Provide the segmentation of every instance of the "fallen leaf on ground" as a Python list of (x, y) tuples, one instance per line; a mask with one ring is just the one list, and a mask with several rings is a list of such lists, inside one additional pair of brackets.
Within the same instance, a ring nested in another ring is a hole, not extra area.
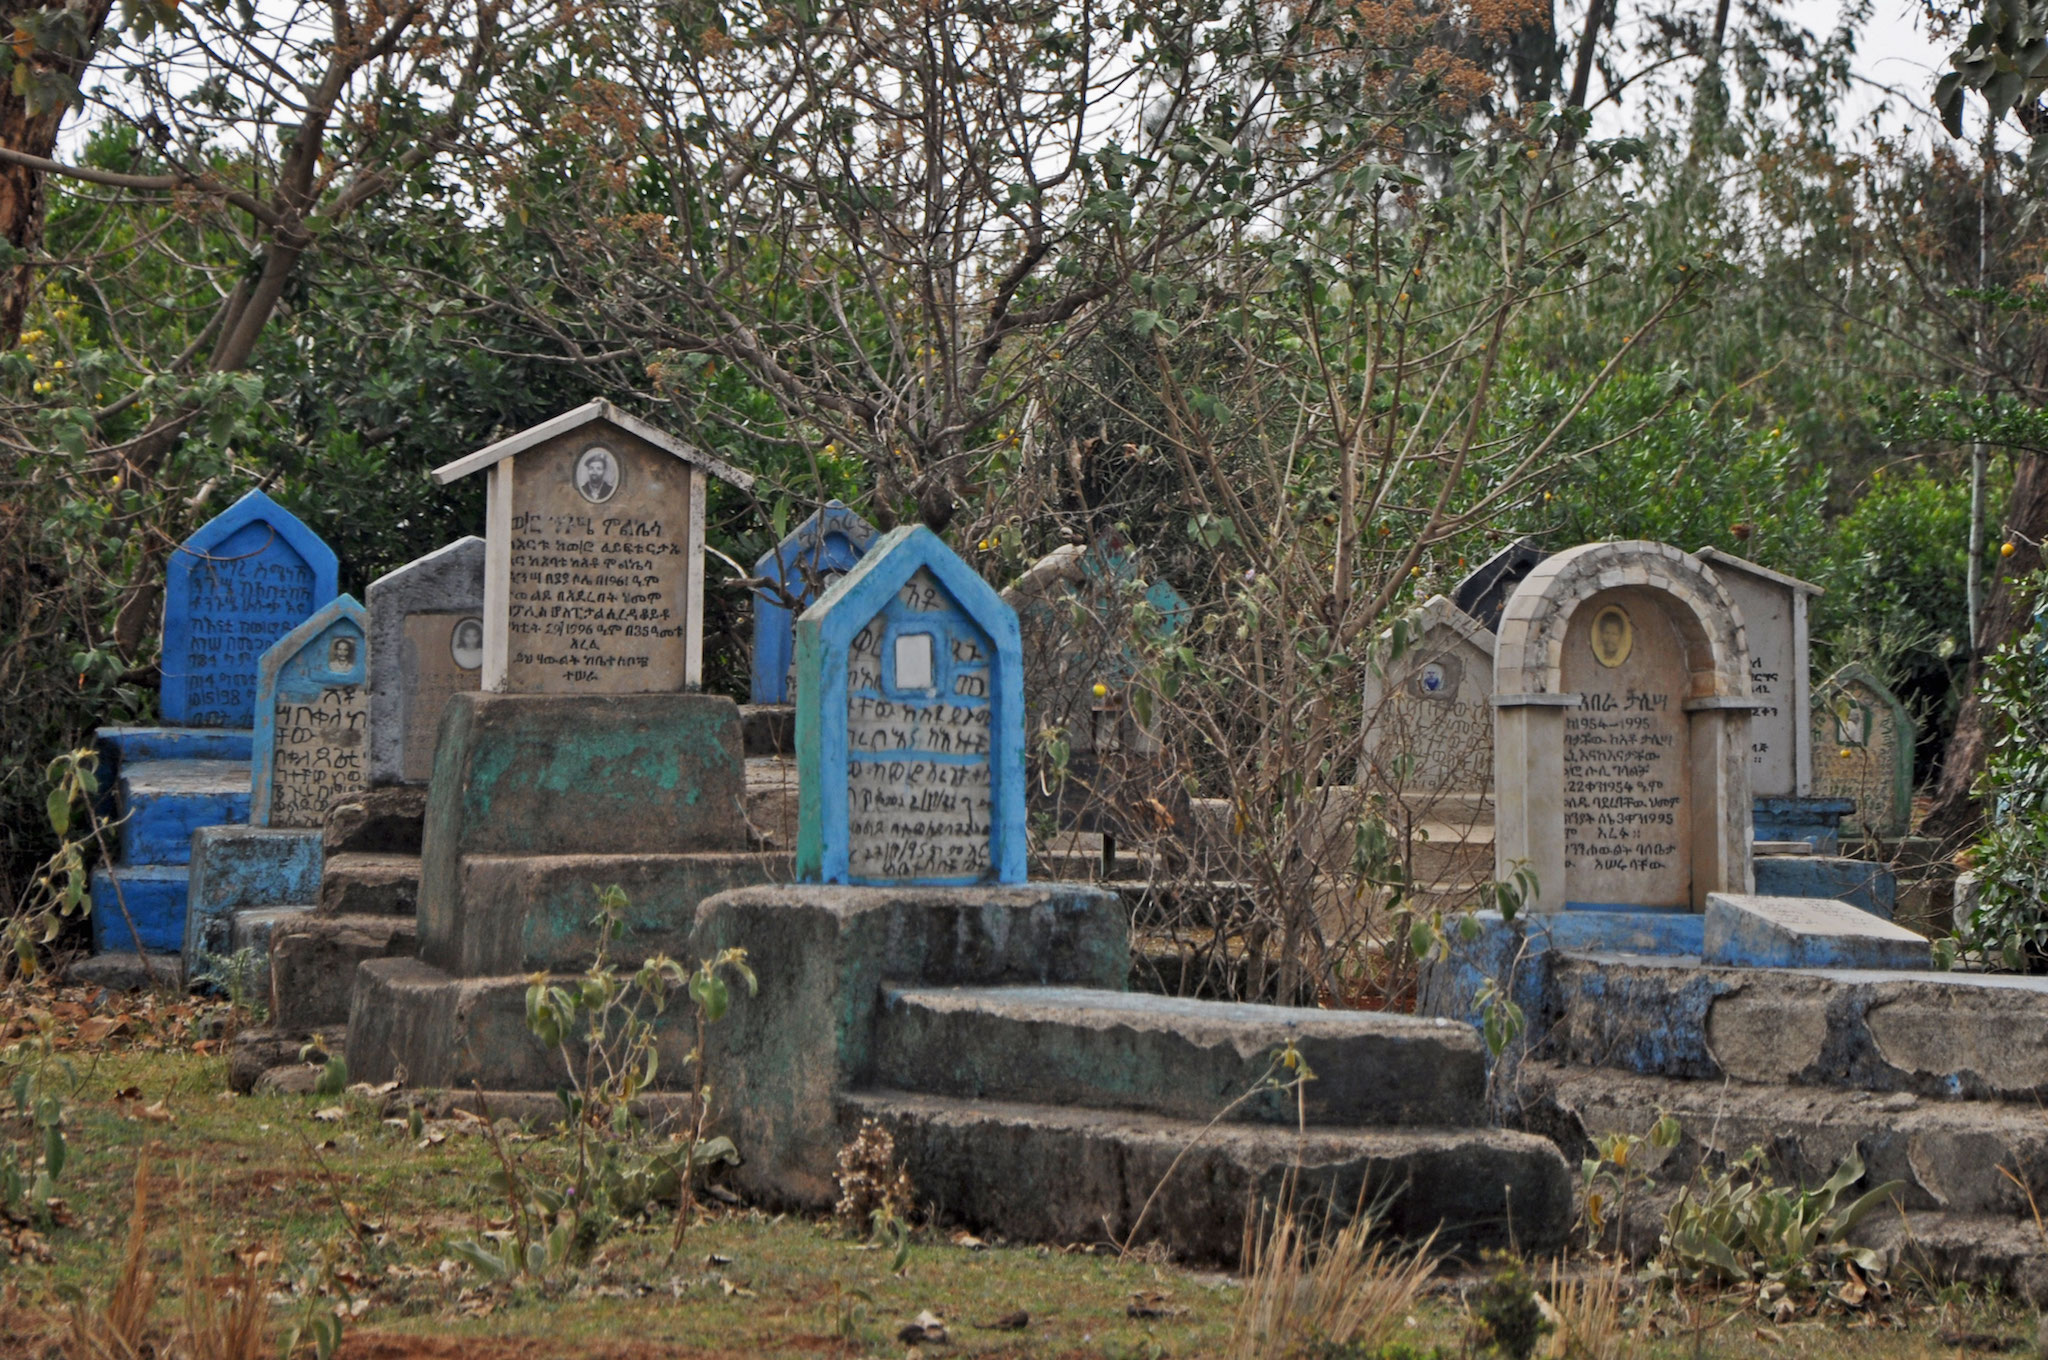
[(927, 1310), (920, 1312), (918, 1316), (899, 1330), (898, 1339), (907, 1344), (944, 1344), (949, 1338), (942, 1318)]
[(315, 1111), (311, 1117), (316, 1121), (329, 1123), (342, 1121), (346, 1116), (347, 1110), (341, 1105), (333, 1105)]
[(144, 1107), (140, 1112), (141, 1117), (152, 1122), (167, 1123), (173, 1121), (174, 1116), (164, 1099)]
[(128, 1029), (129, 1023), (126, 1017), (93, 1017), (83, 1021), (78, 1027), (78, 1039), (85, 1043), (99, 1043)]
[(955, 1232), (951, 1240), (953, 1244), (967, 1250), (983, 1250), (987, 1245), (984, 1240), (965, 1231)]

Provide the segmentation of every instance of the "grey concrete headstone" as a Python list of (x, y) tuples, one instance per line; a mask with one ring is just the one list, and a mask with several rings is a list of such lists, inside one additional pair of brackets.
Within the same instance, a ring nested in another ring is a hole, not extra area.
[(449, 695), (480, 688), (486, 547), (483, 538), (470, 536), (447, 545), (377, 579), (368, 587), (371, 784), (426, 784), (431, 771), (434, 731)]

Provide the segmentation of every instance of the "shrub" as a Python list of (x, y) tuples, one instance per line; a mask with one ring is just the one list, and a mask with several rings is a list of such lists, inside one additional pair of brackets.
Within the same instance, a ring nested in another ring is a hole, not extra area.
[(1992, 746), (1978, 787), (1988, 810), (1987, 829), (1976, 850), (1981, 896), (1965, 931), (1968, 947), (2013, 970), (2041, 971), (2048, 962), (2048, 597), (2048, 575), (2039, 575), (2027, 582), (2027, 596), (2035, 601), (2033, 624), (1988, 658), (1980, 693)]

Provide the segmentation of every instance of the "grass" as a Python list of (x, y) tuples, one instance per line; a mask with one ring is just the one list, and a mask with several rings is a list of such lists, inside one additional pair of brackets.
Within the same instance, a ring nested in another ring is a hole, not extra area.
[[(847, 1240), (828, 1221), (717, 1206), (688, 1230), (681, 1256), (668, 1260), (673, 1221), (666, 1209), (609, 1237), (588, 1266), (539, 1283), (487, 1284), (452, 1258), (449, 1241), (501, 1228), (505, 1207), (487, 1181), (496, 1161), (475, 1120), (429, 1120), (416, 1138), (373, 1097), (236, 1096), (227, 1091), (225, 1059), (175, 1036), (175, 1021), (137, 1026), (87, 1045), (70, 1023), (41, 1022), (66, 1035), (77, 1084), (66, 1097), (62, 1214), (56, 1227), (0, 1238), (0, 1357), (58, 1355), (73, 1326), (67, 1296), (103, 1311), (119, 1276), (146, 1268), (158, 1283), (151, 1325), (160, 1336), (193, 1315), (195, 1281), (241, 1279), (259, 1258), (274, 1275), (268, 1321), (278, 1333), (317, 1310), (345, 1315), (342, 1356), (355, 1360), (462, 1358), (906, 1354), (897, 1332), (926, 1310), (944, 1319), (947, 1341), (917, 1348), (928, 1355), (1149, 1357), (1295, 1354), (1346, 1307), (1380, 1308), (1359, 1332), (1454, 1356), (1475, 1353), (1459, 1277), (1438, 1277), (1419, 1296), (1383, 1277), (1400, 1264), (1317, 1271), (1295, 1239), (1267, 1257), (1293, 1259), (1323, 1321), (1251, 1335), (1242, 1319), (1274, 1318), (1286, 1282), (1269, 1274), (1246, 1281), (1140, 1258), (1120, 1259), (1103, 1244), (984, 1246), (952, 1230), (921, 1230), (898, 1273), (891, 1253)], [(1653, 1357), (1729, 1356), (1914, 1357), (1958, 1354), (1942, 1331), (2032, 1341), (2034, 1318), (1997, 1299), (1894, 1301), (1886, 1311), (1811, 1317), (1775, 1328), (1735, 1296), (1664, 1304), (1613, 1338), (1621, 1311), (1595, 1290), (1561, 1298), (1566, 1317), (1609, 1338), (1590, 1353)], [(545, 1137), (511, 1135), (529, 1166), (566, 1161), (568, 1149)], [(29, 1120), (0, 1118), (4, 1155), (30, 1155)], [(146, 1232), (137, 1239), (138, 1164), (145, 1160)]]

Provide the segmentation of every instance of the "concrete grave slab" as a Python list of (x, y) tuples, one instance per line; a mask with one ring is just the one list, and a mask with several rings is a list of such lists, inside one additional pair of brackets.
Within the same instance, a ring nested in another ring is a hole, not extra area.
[(710, 475), (746, 489), (752, 477), (599, 399), (434, 470), (437, 485), (489, 470), (481, 686), (485, 692), (514, 694), (621, 695), (680, 692), (701, 685), (705, 517)]
[(248, 909), (313, 903), (319, 895), (324, 857), (317, 829), (238, 826), (209, 826), (194, 832), (183, 950), (188, 976), (198, 970), (206, 954), (227, 955), (234, 914)]
[(483, 621), (486, 544), (474, 535), (444, 546), (373, 581), (366, 590), (369, 637), (370, 784), (426, 784), (432, 773), (433, 745), (441, 710), (450, 694), (480, 689), (483, 652)]
[(1931, 969), (1931, 945), (1924, 937), (1842, 901), (1816, 898), (1768, 897), (1744, 894), (1712, 893), (1708, 899), (1702, 960), (1711, 965), (1764, 968), (1840, 968)]
[(251, 491), (198, 531), (175, 551), (167, 568), (161, 667), (160, 707), (167, 726), (250, 728), (256, 717), (259, 659), (270, 646), (338, 594), (338, 561), (333, 551), (311, 530), (260, 491)]
[(258, 706), (253, 742), (251, 824), (320, 829), (330, 807), (368, 787), (367, 613), (352, 597), (344, 595), (328, 603), (266, 652), (259, 665)]
[(753, 705), (789, 704), (794, 668), (794, 618), (859, 561), (879, 533), (872, 525), (838, 500), (830, 500), (754, 563), (753, 576), (773, 583), (773, 587), (756, 590), (752, 598), (753, 618), (750, 696)]
[(115, 833), (121, 862), (130, 865), (181, 865), (189, 863), (193, 831), (211, 825), (246, 822), (251, 814), (250, 765), (234, 760), (181, 759), (137, 761), (124, 765), (116, 787), (118, 805), (126, 816)]
[(1026, 872), (1021, 639), (1015, 612), (929, 529), (917, 524), (888, 533), (796, 622), (798, 673), (797, 738), (800, 793), (796, 872), (805, 881), (866, 884), (1023, 882)]

